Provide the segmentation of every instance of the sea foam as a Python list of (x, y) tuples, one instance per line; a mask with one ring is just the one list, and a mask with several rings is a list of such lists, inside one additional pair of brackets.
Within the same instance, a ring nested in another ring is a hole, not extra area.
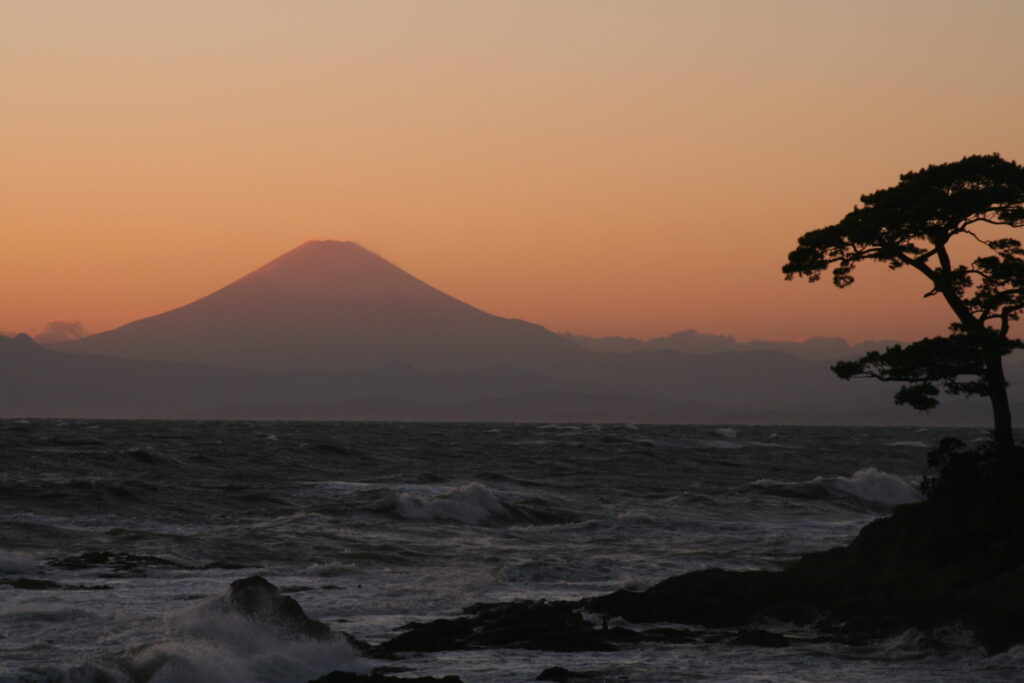
[(142, 675), (153, 683), (185, 683), (202, 680), (211, 683), (233, 683), (237, 681), (253, 681), (263, 683), (288, 683), (316, 678), (333, 670), (368, 672), (372, 666), (360, 658), (345, 640), (337, 638), (325, 642), (291, 638), (272, 626), (250, 620), (240, 615), (225, 611), (219, 601), (211, 600), (170, 613), (163, 620), (164, 638), (158, 642), (133, 650), (119, 658), (118, 666), (135, 679)]

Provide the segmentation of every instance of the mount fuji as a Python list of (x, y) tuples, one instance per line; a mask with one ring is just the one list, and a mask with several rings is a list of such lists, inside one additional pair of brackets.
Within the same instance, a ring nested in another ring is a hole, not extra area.
[(53, 347), (62, 351), (116, 356), (124, 358), (184, 362), (237, 368), (295, 372), (334, 372), (372, 369), (403, 362), (425, 371), (463, 371), (503, 365), (537, 372), (556, 368), (574, 358), (593, 354), (571, 341), (529, 322), (491, 315), (439, 291), (355, 243), (310, 240), (212, 294), (181, 307), (104, 332)]

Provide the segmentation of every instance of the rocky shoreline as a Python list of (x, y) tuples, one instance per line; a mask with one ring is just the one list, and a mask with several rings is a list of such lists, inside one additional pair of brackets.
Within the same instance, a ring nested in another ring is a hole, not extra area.
[[(1024, 642), (1024, 506), (1012, 494), (981, 497), (967, 504), (938, 499), (898, 507), (891, 516), (871, 522), (849, 545), (809, 554), (780, 571), (734, 571), (708, 569), (675, 576), (639, 592), (624, 590), (576, 601), (525, 601), (475, 604), (464, 609), (461, 616), (404, 625), (392, 639), (373, 645), (343, 634), (365, 657), (392, 662), (407, 653), (496, 648), (517, 648), (561, 652), (618, 650), (642, 643), (728, 643), (766, 647), (784, 647), (794, 640), (792, 633), (778, 630), (778, 624), (793, 625), (817, 641), (865, 645), (915, 628), (925, 633), (954, 624), (971, 630), (990, 655)], [(293, 599), (279, 595), (276, 587), (258, 576), (234, 582), (225, 604), (249, 617), (272, 622), (301, 637), (330, 638), (328, 627), (307, 617)], [(382, 667), (370, 675), (338, 671), (318, 679), (316, 683), (346, 683), (350, 681), (457, 681), (456, 677), (408, 679), (389, 676), (400, 669)], [(538, 680), (567, 680), (584, 675), (556, 667), (542, 672)]]

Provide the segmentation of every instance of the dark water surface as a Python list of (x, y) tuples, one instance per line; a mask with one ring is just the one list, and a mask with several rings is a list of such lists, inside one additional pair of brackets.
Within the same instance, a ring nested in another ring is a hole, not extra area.
[[(927, 449), (949, 434), (969, 441), (985, 435), (978, 430), (922, 430), (915, 428), (344, 423), (6, 420), (0, 428), (0, 680), (304, 681), (337, 669), (368, 671), (376, 664), (358, 658), (347, 645), (285, 641), (216, 607), (230, 581), (259, 572), (294, 596), (311, 616), (370, 641), (386, 640), (400, 624), (454, 614), (472, 602), (533, 598), (577, 598), (627, 587), (643, 588), (671, 575), (700, 568), (775, 568), (804, 552), (846, 543), (864, 524), (900, 503), (915, 501)], [(940, 648), (915, 631), (868, 649), (799, 641), (783, 651), (724, 645), (645, 646), (613, 653), (568, 654), (499, 650), (413, 655), (400, 663), (416, 675), (454, 673), (468, 681), (531, 680), (547, 665), (595, 671), (612, 680), (1015, 680), (1024, 675), (1024, 653), (1018, 648), (988, 659), (964, 632), (939, 633)], [(63, 588), (41, 588), (21, 580), (51, 581)], [(802, 634), (788, 625), (769, 625), (798, 639)]]

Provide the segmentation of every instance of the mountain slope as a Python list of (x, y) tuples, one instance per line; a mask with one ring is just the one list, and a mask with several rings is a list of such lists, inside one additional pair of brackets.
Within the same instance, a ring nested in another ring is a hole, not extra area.
[(314, 241), (304, 244), (212, 294), (177, 309), (55, 347), (68, 352), (112, 355), (127, 358), (175, 361), (264, 370), (325, 372), (370, 369), (395, 362), (407, 363), (424, 370), (463, 370), (502, 365), (537, 371), (553, 369), (571, 357), (588, 353), (572, 342), (530, 323), (493, 316), (440, 292), (352, 242)]

